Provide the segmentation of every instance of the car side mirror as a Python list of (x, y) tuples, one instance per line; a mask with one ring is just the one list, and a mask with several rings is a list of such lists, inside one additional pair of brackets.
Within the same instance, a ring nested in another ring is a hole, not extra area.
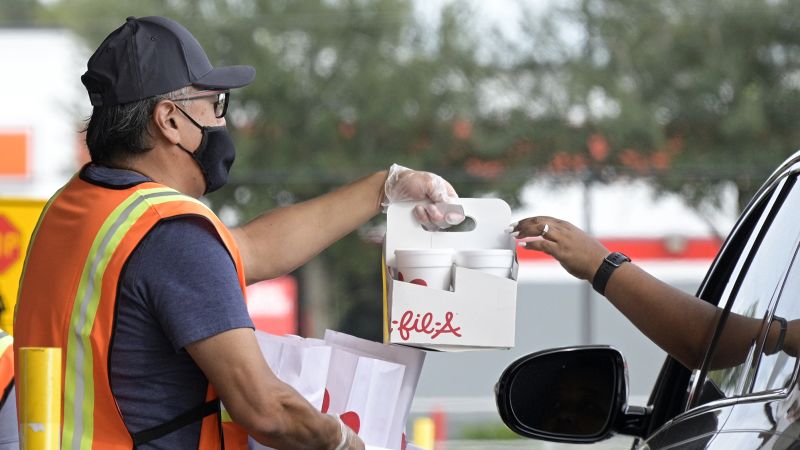
[(648, 414), (645, 408), (627, 407), (627, 373), (623, 356), (618, 350), (607, 346), (582, 346), (548, 350), (531, 354), (517, 360), (504, 371), (495, 387), (495, 392), (498, 409), (503, 422), (513, 431), (525, 437), (559, 442), (590, 443), (606, 439), (615, 431), (626, 434), (641, 435), (645, 427)]

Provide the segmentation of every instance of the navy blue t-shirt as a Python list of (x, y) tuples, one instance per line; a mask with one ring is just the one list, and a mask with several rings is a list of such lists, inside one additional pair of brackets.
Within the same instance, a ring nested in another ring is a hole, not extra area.
[[(189, 344), (234, 328), (254, 328), (246, 308), (233, 261), (213, 227), (206, 219), (198, 217), (179, 217), (160, 222), (146, 235), (127, 261), (122, 272), (117, 302), (117, 313), (110, 354), (110, 384), (126, 425), (132, 434), (164, 423), (204, 402), (208, 381), (185, 349)], [(91, 165), (84, 170), (83, 178), (109, 186), (125, 186), (149, 180), (136, 172)], [(137, 448), (142, 449), (196, 449), (199, 441), (200, 421)]]

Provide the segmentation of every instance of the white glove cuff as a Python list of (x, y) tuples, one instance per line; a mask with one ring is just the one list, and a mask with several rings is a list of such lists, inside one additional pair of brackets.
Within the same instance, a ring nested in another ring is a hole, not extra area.
[(334, 450), (346, 450), (347, 448), (348, 429), (347, 427), (338, 415), (333, 415), (336, 419), (338, 423), (340, 428), (341, 438), (340, 442)]
[(382, 212), (385, 213), (389, 205), (393, 200), (390, 187), (395, 185), (398, 177), (400, 173), (411, 170), (405, 167), (395, 163), (391, 165), (388, 171), (388, 175), (386, 180), (384, 184), (383, 195), (383, 201), (381, 202)]

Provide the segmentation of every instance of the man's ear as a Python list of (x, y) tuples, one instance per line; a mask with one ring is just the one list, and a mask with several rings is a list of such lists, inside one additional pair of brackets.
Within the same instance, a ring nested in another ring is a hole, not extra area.
[(170, 101), (162, 101), (157, 103), (154, 108), (152, 116), (154, 137), (163, 139), (174, 145), (180, 142), (180, 134), (175, 116), (180, 113), (175, 104)]

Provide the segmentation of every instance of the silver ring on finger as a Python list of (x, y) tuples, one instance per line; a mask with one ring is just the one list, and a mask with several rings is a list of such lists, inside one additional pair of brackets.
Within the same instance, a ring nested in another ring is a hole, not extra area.
[(549, 224), (545, 223), (547, 224), (545, 224), (540, 236), (543, 237), (548, 233), (549, 229)]

